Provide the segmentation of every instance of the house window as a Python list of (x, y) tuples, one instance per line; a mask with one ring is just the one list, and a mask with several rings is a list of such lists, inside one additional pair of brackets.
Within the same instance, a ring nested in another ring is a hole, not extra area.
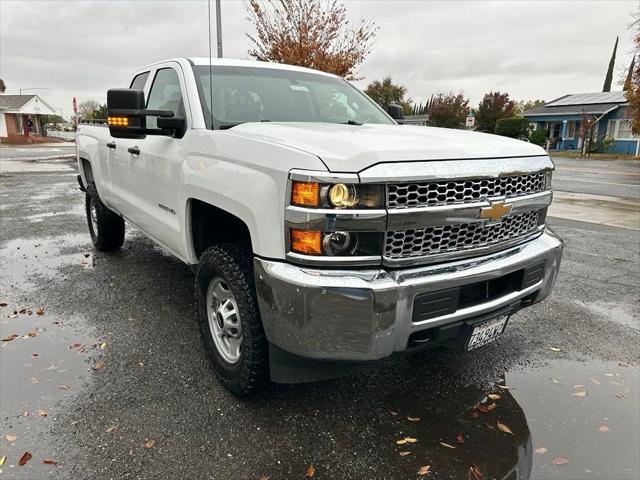
[(565, 139), (574, 139), (575, 133), (575, 122), (573, 121), (568, 121), (567, 124), (566, 134)]
[(633, 135), (631, 131), (631, 121), (627, 119), (617, 119), (613, 120), (609, 120), (607, 130), (607, 137), (612, 138), (616, 140), (628, 140), (632, 139), (639, 138), (637, 135)]

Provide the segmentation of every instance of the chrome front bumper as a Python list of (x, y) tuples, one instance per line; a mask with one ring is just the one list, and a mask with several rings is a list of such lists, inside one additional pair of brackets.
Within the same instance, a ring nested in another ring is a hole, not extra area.
[[(563, 242), (547, 228), (542, 235), (524, 244), (486, 256), (443, 264), (397, 270), (379, 268), (362, 270), (352, 269), (318, 269), (256, 258), (254, 262), (257, 294), (265, 332), (270, 343), (289, 353), (308, 358), (322, 360), (366, 361), (377, 360), (407, 349), (411, 334), (443, 325), (470, 319), (515, 305), (519, 306), (522, 298), (535, 303), (548, 296), (556, 280), (561, 260)], [(459, 309), (453, 313), (415, 323), (412, 319), (414, 299), (418, 294), (437, 291), (498, 278), (544, 260), (546, 265), (543, 279), (528, 287), (471, 307)]]

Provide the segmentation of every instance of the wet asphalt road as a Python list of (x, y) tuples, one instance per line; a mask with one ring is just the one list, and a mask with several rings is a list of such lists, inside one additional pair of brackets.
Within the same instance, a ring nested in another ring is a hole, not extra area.
[[(0, 478), (123, 479), (301, 479), (312, 464), (317, 479), (415, 479), (419, 468), (430, 465), (429, 479), (468, 479), (470, 468), (477, 468), (485, 478), (586, 479), (634, 479), (639, 477), (640, 319), (639, 232), (552, 219), (554, 228), (567, 242), (561, 275), (551, 298), (514, 316), (500, 341), (467, 354), (439, 351), (388, 360), (358, 376), (308, 385), (274, 386), (262, 396), (247, 401), (234, 398), (216, 382), (201, 344), (194, 314), (192, 271), (129, 227), (124, 249), (111, 255), (94, 252), (87, 231), (82, 194), (77, 188), (73, 171), (16, 173), (0, 176), (0, 300), (9, 304), (0, 308), (0, 337), (19, 336), (0, 345), (0, 458), (6, 457)], [(24, 467), (17, 464), (25, 451), (33, 456)], [(499, 430), (498, 421), (512, 432)]]
[(560, 191), (603, 195), (626, 198), (640, 198), (640, 161), (628, 159), (624, 160), (598, 160), (556, 157), (552, 155), (556, 169), (553, 176), (553, 188)]

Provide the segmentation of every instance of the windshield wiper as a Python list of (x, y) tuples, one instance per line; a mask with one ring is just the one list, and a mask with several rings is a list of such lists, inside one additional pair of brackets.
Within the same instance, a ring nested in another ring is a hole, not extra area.
[[(236, 126), (240, 125), (244, 123), (251, 123), (249, 122), (239, 122), (235, 123), (225, 124), (219, 125), (218, 129), (223, 130), (230, 129)], [(260, 122), (270, 122), (273, 120), (266, 119), (262, 119), (264, 120), (260, 120)]]
[(353, 125), (360, 126), (364, 124), (353, 120), (347, 120), (349, 121), (343, 122), (340, 124)]

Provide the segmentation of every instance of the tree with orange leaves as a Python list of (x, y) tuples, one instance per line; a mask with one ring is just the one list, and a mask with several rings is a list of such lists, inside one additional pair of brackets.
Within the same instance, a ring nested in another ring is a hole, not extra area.
[(636, 31), (634, 41), (635, 46), (634, 53), (636, 61), (632, 67), (633, 71), (630, 71), (625, 82), (624, 88), (629, 105), (628, 109), (631, 119), (631, 126), (633, 134), (640, 135), (640, 11), (634, 15), (634, 21), (630, 27)]
[(248, 7), (249, 19), (256, 27), (255, 35), (247, 34), (253, 45), (247, 54), (257, 60), (303, 66), (335, 74), (350, 80), (355, 79), (354, 70), (367, 56), (377, 31), (375, 25), (364, 20), (354, 23), (347, 19), (346, 7), (337, 0), (250, 0)]

